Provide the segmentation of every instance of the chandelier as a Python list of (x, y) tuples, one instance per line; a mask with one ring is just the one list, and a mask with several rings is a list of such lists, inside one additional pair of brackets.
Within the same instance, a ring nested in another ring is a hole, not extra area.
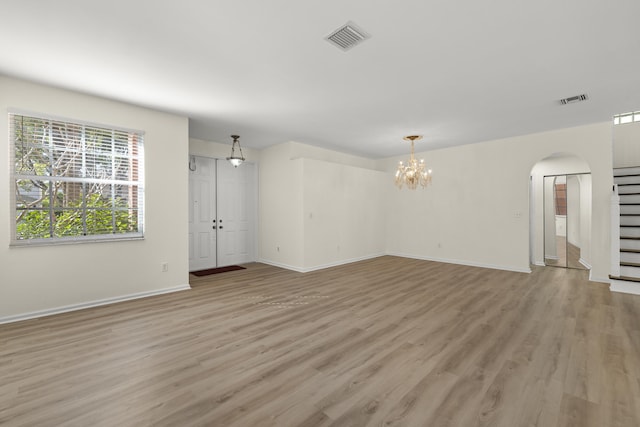
[[(238, 140), (240, 136), (236, 135), (231, 135), (231, 138), (233, 138), (231, 156), (226, 158), (234, 167), (237, 167), (245, 161), (242, 150), (240, 144)], [(241, 153), (238, 157), (235, 152), (236, 146)]]
[(405, 184), (408, 189), (416, 189), (419, 183), (424, 188), (431, 183), (431, 179), (432, 173), (431, 169), (427, 169), (423, 159), (418, 162), (414, 156), (414, 141), (422, 139), (422, 135), (411, 135), (403, 138), (403, 139), (411, 142), (411, 153), (409, 162), (406, 165), (400, 160), (397, 171), (395, 175), (395, 184), (401, 189)]

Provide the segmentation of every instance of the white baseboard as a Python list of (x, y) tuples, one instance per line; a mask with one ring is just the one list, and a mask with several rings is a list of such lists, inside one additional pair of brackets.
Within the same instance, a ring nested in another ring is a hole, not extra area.
[(325, 264), (307, 268), (305, 268), (303, 272), (310, 272), (338, 266), (352, 263), (380, 257), (386, 255), (383, 253), (378, 254), (373, 254), (360, 257), (337, 261), (332, 263)]
[(392, 252), (386, 254), (388, 255), (416, 259), (438, 262), (461, 265), (493, 269), (517, 272), (526, 273), (531, 273), (531, 268), (518, 268), (509, 266), (505, 266), (481, 263), (470, 261), (450, 259), (441, 258), (419, 255), (400, 253), (390, 253)]
[(288, 270), (294, 271), (302, 273), (305, 271), (303, 269), (299, 267), (295, 267), (290, 265), (264, 259), (259, 259), (257, 262)]
[(382, 253), (380, 254), (376, 254), (368, 255), (360, 257), (348, 259), (306, 268), (302, 267), (296, 267), (264, 259), (260, 259), (259, 262), (269, 265), (294, 271), (302, 273), (305, 273), (324, 269), (338, 266), (371, 259), (377, 258), (386, 255)]
[(589, 273), (589, 281), (603, 283), (610, 283), (611, 279), (607, 278), (599, 277), (592, 275), (592, 271), (594, 270), (590, 270)]
[(617, 292), (638, 295), (640, 295), (640, 283), (616, 280), (611, 278), (610, 283), (610, 292)]
[(10, 323), (58, 314), (95, 307), (131, 300), (191, 289), (190, 285), (186, 284), (173, 287), (125, 295), (103, 299), (91, 301), (54, 308), (26, 313), (12, 316), (0, 317), (0, 324)]

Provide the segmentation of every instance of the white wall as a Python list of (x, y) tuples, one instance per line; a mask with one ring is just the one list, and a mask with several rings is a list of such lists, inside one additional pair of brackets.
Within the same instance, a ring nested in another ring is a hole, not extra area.
[(384, 191), (387, 174), (379, 171), (313, 159), (303, 159), (303, 202), (304, 224), (304, 269), (310, 270), (383, 255), (385, 251), (385, 202)]
[[(398, 190), (391, 192), (388, 200), (387, 249), (389, 253), (421, 258), (523, 271), (529, 271), (529, 178), (532, 168), (538, 161), (558, 152), (573, 153), (585, 160), (592, 172), (593, 199), (591, 236), (592, 280), (607, 282), (609, 266), (609, 196), (612, 180), (611, 122), (596, 124), (528, 135), (452, 148), (418, 153), (417, 158), (424, 158), (429, 167), (433, 169), (433, 185), (425, 191)], [(404, 156), (385, 160), (390, 174), (394, 171), (398, 160), (406, 160)]]
[(262, 262), (281, 266), (299, 271), (308, 271), (384, 254), (385, 231), (383, 183), (387, 174), (373, 169), (377, 161), (292, 142), (288, 142), (262, 150), (260, 157), (260, 257)]
[(613, 167), (629, 167), (640, 166), (640, 122), (635, 122), (631, 123), (623, 124), (613, 126)]
[[(47, 114), (69, 119), (141, 130), (145, 132), (145, 240), (34, 247), (10, 247), (10, 211), (8, 205), (10, 186), (8, 170), (8, 149), (6, 143), (0, 153), (0, 164), (5, 165), (0, 178), (0, 199), (3, 207), (0, 211), (0, 321), (63, 307), (137, 294), (155, 293), (187, 286), (188, 280), (187, 206), (188, 171), (186, 164), (188, 153), (188, 122), (187, 118), (64, 90), (48, 87), (0, 76), (0, 110), (5, 112), (5, 118), (0, 120), (0, 135), (8, 135), (6, 113), (8, 109)], [(162, 274), (160, 265), (164, 262), (169, 263), (169, 271)]]
[[(189, 155), (199, 156), (220, 159), (225, 159), (230, 156), (231, 152), (232, 141), (230, 137), (229, 143), (221, 143), (210, 141), (206, 141), (194, 138), (189, 138)], [(260, 154), (260, 151), (242, 146), (242, 137), (239, 141), (241, 144), (243, 153), (246, 161), (253, 163), (258, 163)]]
[(259, 259), (263, 262), (296, 270), (304, 268), (302, 165), (302, 159), (292, 159), (292, 143), (288, 142), (270, 147), (260, 153), (259, 184)]
[(325, 149), (297, 142), (290, 142), (291, 155), (293, 159), (302, 158), (312, 159), (365, 169), (378, 170), (382, 170), (380, 163), (376, 160)]

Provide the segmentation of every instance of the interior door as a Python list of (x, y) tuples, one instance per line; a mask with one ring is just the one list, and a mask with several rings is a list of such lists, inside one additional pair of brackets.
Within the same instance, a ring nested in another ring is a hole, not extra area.
[(217, 247), (216, 224), (216, 159), (195, 156), (191, 156), (189, 160), (189, 270), (194, 271), (217, 267), (217, 262), (216, 245)]
[(218, 252), (218, 266), (222, 266), (245, 263), (253, 261), (253, 202), (254, 198), (252, 190), (255, 165), (246, 162), (236, 168), (224, 160), (220, 160), (217, 165), (218, 199), (217, 207), (218, 211)]

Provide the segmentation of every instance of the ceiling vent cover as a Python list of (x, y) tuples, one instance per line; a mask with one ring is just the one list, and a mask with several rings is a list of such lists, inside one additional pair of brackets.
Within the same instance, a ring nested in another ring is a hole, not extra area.
[(348, 50), (367, 39), (372, 37), (352, 22), (349, 22), (333, 32), (328, 36), (325, 39), (339, 48), (344, 51)]
[(560, 100), (560, 103), (563, 105), (580, 102), (588, 100), (588, 96), (585, 94), (580, 94), (582, 95), (578, 95), (566, 98)]

